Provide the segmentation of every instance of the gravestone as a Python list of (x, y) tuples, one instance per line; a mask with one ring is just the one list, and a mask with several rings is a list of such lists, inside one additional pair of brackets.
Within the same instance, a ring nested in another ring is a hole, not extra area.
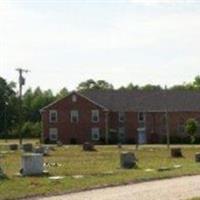
[(27, 176), (42, 175), (43, 173), (44, 168), (43, 167), (43, 158), (42, 154), (31, 153), (27, 153), (22, 155), (21, 162), (22, 166), (21, 173), (23, 176)]
[(13, 151), (17, 150), (18, 149), (18, 145), (16, 144), (10, 144), (9, 147), (10, 150)]
[(6, 176), (3, 171), (1, 167), (0, 168), (0, 179), (5, 179), (6, 177)]
[(34, 150), (35, 153), (39, 153), (43, 155), (44, 156), (48, 156), (49, 154), (49, 147), (45, 146), (39, 146), (40, 147), (36, 147)]
[(200, 162), (200, 152), (197, 152), (195, 155), (195, 160), (196, 162)]
[(127, 169), (133, 168), (137, 166), (137, 160), (134, 153), (130, 152), (122, 152), (120, 156), (120, 159), (121, 167)]
[(118, 143), (117, 147), (120, 148), (122, 148), (122, 144), (120, 143)]
[(171, 157), (178, 158), (183, 157), (182, 153), (181, 148), (171, 148)]
[(63, 145), (63, 144), (59, 139), (57, 142), (57, 146), (60, 147), (64, 146)]
[(83, 150), (86, 151), (95, 151), (94, 145), (92, 143), (86, 142), (83, 144)]
[(32, 152), (33, 150), (33, 145), (30, 143), (25, 143), (27, 144), (23, 144), (23, 151), (26, 152)]

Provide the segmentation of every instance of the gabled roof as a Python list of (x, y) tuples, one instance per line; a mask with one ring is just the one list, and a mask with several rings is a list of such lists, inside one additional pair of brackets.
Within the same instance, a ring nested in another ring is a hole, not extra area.
[(93, 90), (87, 91), (80, 93), (85, 96), (92, 101), (97, 103), (113, 111), (133, 111), (160, 112), (168, 110), (169, 111), (200, 111), (200, 92), (190, 91), (136, 91), (138, 90), (132, 91), (118, 91), (110, 90), (106, 91)]
[(51, 106), (55, 105), (61, 101), (66, 100), (67, 102), (67, 98), (74, 94), (75, 94), (81, 97), (86, 99), (93, 104), (99, 107), (100, 108), (101, 108), (106, 111), (107, 110), (109, 110), (104, 106), (102, 105), (95, 101), (94, 101), (83, 94), (79, 93), (75, 91), (72, 91), (70, 94), (60, 99), (56, 100), (42, 108), (41, 110), (40, 108), (40, 113), (41, 113), (47, 109), (52, 107)]

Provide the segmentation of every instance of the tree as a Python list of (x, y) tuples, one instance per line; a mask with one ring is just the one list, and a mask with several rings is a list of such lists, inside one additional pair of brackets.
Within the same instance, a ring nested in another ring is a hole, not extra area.
[(39, 122), (33, 123), (35, 122), (32, 122), (28, 121), (24, 123), (22, 129), (22, 131), (23, 137), (30, 138), (30, 137), (32, 138), (39, 137), (41, 133), (41, 123)]
[[(7, 83), (6, 80), (1, 77), (0, 78), (0, 116), (0, 133), (4, 132), (4, 136), (6, 134), (8, 126), (10, 128), (13, 120), (16, 116), (18, 112), (16, 110), (18, 106), (18, 101), (17, 103), (14, 90), (14, 86), (16, 86), (12, 83)], [(13, 103), (14, 102), (17, 104), (13, 105)], [(12, 112), (15, 111), (17, 112)]]
[(142, 85), (141, 90), (148, 91), (157, 91), (162, 90), (162, 87), (159, 85), (158, 85), (147, 84), (143, 86)]
[(89, 80), (82, 82), (78, 85), (77, 90), (79, 91), (94, 90), (94, 89), (97, 90), (112, 90), (114, 89), (113, 85), (103, 80), (94, 81), (93, 79), (89, 79)]
[(55, 96), (53, 94), (51, 90), (42, 91), (38, 86), (33, 92), (32, 89), (29, 88), (25, 93), (23, 97), (23, 106), (24, 114), (23, 112), (24, 120), (24, 121), (39, 122), (40, 120), (40, 112), (39, 114), (40, 109), (47, 105), (55, 100)]
[(62, 88), (56, 96), (56, 99), (60, 99), (68, 95), (69, 93), (68, 89), (64, 87), (65, 88)]
[(197, 76), (196, 76), (193, 82), (193, 84), (194, 88), (200, 90), (200, 75), (199, 75)]
[(104, 80), (98, 80), (96, 83), (96, 88), (102, 90), (113, 90), (114, 89), (113, 85), (109, 83)]
[(194, 119), (188, 119), (185, 126), (185, 131), (190, 135), (191, 143), (194, 143), (195, 141), (195, 136), (197, 132), (198, 128), (198, 122)]
[(180, 85), (175, 85), (171, 87), (170, 86), (170, 90), (180, 90), (178, 91), (182, 90), (180, 91), (186, 91), (184, 90), (190, 91), (194, 90), (194, 85), (190, 83), (184, 83)]

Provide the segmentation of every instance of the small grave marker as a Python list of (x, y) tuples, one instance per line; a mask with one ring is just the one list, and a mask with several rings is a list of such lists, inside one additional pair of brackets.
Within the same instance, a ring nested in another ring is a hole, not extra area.
[(59, 139), (57, 142), (57, 146), (60, 147), (64, 146), (63, 145), (63, 144)]
[(94, 145), (92, 143), (86, 142), (83, 144), (83, 150), (86, 151), (95, 151)]
[(40, 147), (36, 147), (34, 151), (35, 153), (39, 153), (43, 155), (44, 156), (48, 156), (49, 154), (49, 147), (45, 146), (38, 146)]
[(25, 143), (27, 144), (23, 144), (23, 151), (26, 152), (32, 152), (33, 150), (33, 145), (30, 143)]
[(172, 148), (171, 151), (171, 157), (178, 158), (179, 158), (183, 157), (182, 153), (181, 148)]
[(10, 143), (9, 148), (11, 151), (14, 151), (18, 150), (18, 145), (16, 144), (11, 144)]
[(200, 162), (200, 152), (197, 152), (195, 155), (195, 160), (196, 162)]
[(137, 166), (137, 160), (134, 153), (130, 152), (122, 152), (120, 156), (120, 161), (122, 169), (123, 168), (129, 169)]

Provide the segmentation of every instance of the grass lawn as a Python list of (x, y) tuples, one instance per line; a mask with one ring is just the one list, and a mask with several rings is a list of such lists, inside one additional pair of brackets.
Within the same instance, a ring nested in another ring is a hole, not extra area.
[[(0, 164), (7, 175), (9, 179), (5, 180), (0, 180), (0, 200), (10, 199), (14, 199), (31, 196), (40, 195), (47, 195), (63, 193), (82, 190), (101, 186), (123, 184), (138, 181), (143, 181), (153, 179), (187, 175), (200, 174), (200, 164), (194, 163), (194, 156), (195, 152), (200, 151), (200, 146), (196, 146), (190, 147), (182, 146), (183, 153), (185, 157), (184, 158), (174, 159), (170, 158), (169, 153), (165, 146), (143, 146), (136, 152), (133, 145), (124, 146), (121, 150), (114, 146), (96, 146), (97, 152), (83, 152), (81, 146), (70, 146), (56, 147), (56, 151), (52, 151), (50, 156), (45, 158), (45, 162), (57, 162), (62, 165), (57, 167), (53, 166), (47, 168), (49, 171), (51, 176), (59, 176), (57, 175), (65, 176), (65, 178), (61, 180), (51, 180), (44, 176), (42, 177), (18, 177), (13, 174), (18, 172), (20, 168), (20, 159), (21, 151), (5, 153), (0, 158)], [(119, 156), (121, 151), (127, 151), (125, 150), (134, 151), (139, 160), (138, 165), (138, 169), (132, 169), (128, 170), (120, 169)], [(158, 172), (157, 170), (148, 172), (144, 170), (148, 168), (157, 169), (162, 166), (171, 167), (175, 165), (182, 165), (182, 167), (178, 169), (173, 169), (169, 171)], [(73, 175), (83, 175), (83, 178), (74, 178)]]

